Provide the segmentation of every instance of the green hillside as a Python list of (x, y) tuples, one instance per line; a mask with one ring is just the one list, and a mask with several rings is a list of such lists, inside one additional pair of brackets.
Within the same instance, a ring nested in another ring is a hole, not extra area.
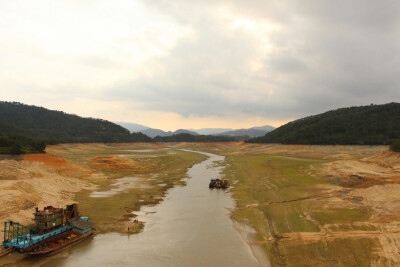
[(9, 139), (24, 139), (39, 143), (44, 142), (48, 144), (67, 143), (107, 142), (142, 142), (151, 141), (151, 139), (143, 134), (139, 133), (135, 133), (131, 134), (128, 130), (120, 126), (105, 120), (90, 118), (83, 118), (76, 115), (69, 114), (59, 111), (50, 110), (40, 107), (27, 105), (16, 102), (0, 102), (0, 136), (3, 136), (3, 149), (11, 146), (5, 144), (14, 143)]
[(388, 104), (343, 108), (326, 112), (321, 114), (307, 117), (290, 122), (278, 128), (262, 137), (255, 138), (248, 141), (254, 143), (272, 143), (295, 144), (317, 144), (374, 145), (389, 145), (396, 139), (400, 137), (400, 103), (390, 103)]

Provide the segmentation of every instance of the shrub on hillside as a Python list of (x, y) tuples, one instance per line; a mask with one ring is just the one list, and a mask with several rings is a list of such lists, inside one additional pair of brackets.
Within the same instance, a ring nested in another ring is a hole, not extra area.
[(390, 150), (396, 152), (400, 152), (400, 139), (395, 139), (397, 140), (393, 141), (390, 147)]

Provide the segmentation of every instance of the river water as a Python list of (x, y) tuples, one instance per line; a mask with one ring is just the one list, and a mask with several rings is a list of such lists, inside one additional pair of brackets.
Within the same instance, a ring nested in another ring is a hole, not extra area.
[(183, 187), (177, 187), (170, 189), (164, 201), (154, 207), (146, 207), (139, 214), (139, 219), (147, 222), (143, 233), (130, 235), (110, 234), (97, 235), (89, 241), (84, 242), (72, 248), (70, 257), (62, 259), (56, 259), (49, 262), (47, 266), (199, 266), (259, 266), (249, 246), (234, 227), (227, 208), (233, 208), (232, 198), (227, 191), (208, 188), (209, 180), (219, 177), (221, 168), (214, 165), (220, 161), (224, 161), (224, 157), (208, 153), (198, 152), (207, 155), (208, 159), (191, 167), (188, 171), (187, 185)]

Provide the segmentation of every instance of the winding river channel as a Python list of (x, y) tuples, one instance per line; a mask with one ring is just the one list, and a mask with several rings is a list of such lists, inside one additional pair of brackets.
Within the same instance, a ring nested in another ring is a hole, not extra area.
[(188, 171), (187, 185), (183, 187), (176, 187), (169, 190), (167, 195), (161, 203), (152, 207), (145, 207), (138, 213), (139, 219), (146, 222), (145, 230), (141, 233), (132, 235), (108, 234), (97, 235), (91, 241), (82, 243), (72, 248), (70, 257), (57, 259), (48, 262), (47, 266), (258, 266), (257, 261), (247, 243), (233, 226), (233, 222), (230, 218), (228, 208), (233, 208), (233, 203), (230, 194), (224, 190), (208, 189), (209, 179), (220, 177), (221, 168), (215, 165), (225, 157), (208, 153), (198, 152), (207, 155), (208, 159), (191, 167)]

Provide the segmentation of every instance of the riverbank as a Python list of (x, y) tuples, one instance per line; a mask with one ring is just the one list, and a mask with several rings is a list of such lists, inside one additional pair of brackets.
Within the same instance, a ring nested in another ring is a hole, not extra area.
[(267, 254), (273, 266), (323, 266), (327, 265), (342, 266), (380, 266), (384, 265), (395, 266), (400, 263), (398, 242), (400, 225), (400, 184), (400, 155), (387, 151), (388, 147), (378, 146), (295, 146), (273, 145), (238, 145), (206, 147), (205, 151), (213, 151), (226, 156), (225, 177), (235, 183), (231, 191), (237, 203), (236, 209), (232, 211), (232, 218), (236, 221), (250, 225), (257, 232), (254, 236), (254, 242), (260, 245)]
[(232, 199), (228, 191), (208, 188), (209, 179), (214, 179), (220, 176), (222, 169), (218, 166), (225, 158), (214, 154), (205, 154), (208, 158), (201, 162), (194, 165), (187, 171), (188, 179), (184, 179), (185, 187), (176, 187), (169, 189), (164, 200), (157, 205), (143, 207), (137, 218), (146, 222), (146, 229), (141, 233), (129, 236), (110, 233), (97, 235), (90, 244), (84, 248), (71, 248), (71, 255), (67, 258), (50, 261), (46, 266), (86, 266), (90, 265), (125, 266), (215, 266), (258, 266), (250, 248), (242, 239), (239, 232), (235, 230), (229, 217), (229, 209), (233, 208)]
[[(51, 146), (47, 147), (47, 154), (34, 154), (0, 160), (0, 221), (11, 220), (27, 225), (31, 223), (32, 212), (36, 206), (42, 207), (47, 205), (64, 206), (72, 202), (78, 202), (82, 213), (96, 222), (96, 228), (99, 233), (113, 232), (126, 233), (129, 226), (129, 233), (140, 232), (143, 228), (143, 223), (134, 223), (133, 211), (138, 211), (142, 205), (154, 205), (160, 202), (169, 188), (176, 186), (184, 185), (183, 179), (188, 168), (207, 157), (201, 154), (186, 152), (158, 144), (138, 144), (116, 144), (112, 145), (96, 144), (74, 144)], [(117, 179), (125, 177), (140, 179), (135, 184), (111, 197), (91, 197), (92, 192), (112, 190)]]

